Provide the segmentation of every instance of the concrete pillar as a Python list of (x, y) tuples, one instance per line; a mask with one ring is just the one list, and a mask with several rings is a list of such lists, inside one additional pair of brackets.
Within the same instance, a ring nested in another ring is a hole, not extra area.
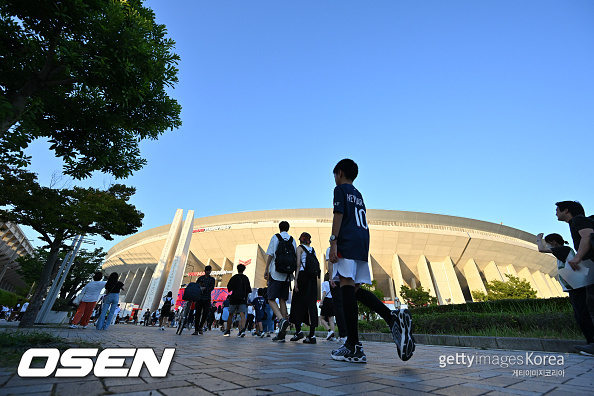
[(487, 291), (480, 274), (478, 267), (473, 259), (469, 259), (463, 268), (463, 272), (466, 279), (468, 283), (469, 290), (472, 292), (477, 291), (487, 294)]
[(504, 281), (508, 279), (505, 275), (511, 275), (517, 277), (518, 277), (518, 275), (515, 268), (512, 264), (511, 264), (504, 266), (500, 265), (498, 266), (499, 270), (503, 277)]
[(132, 280), (132, 281), (127, 289), (126, 294), (124, 300), (127, 303), (132, 303), (132, 300), (137, 290), (141, 280), (144, 274), (144, 269), (142, 268), (138, 268), (135, 272), (134, 276)]
[[(132, 299), (132, 303), (140, 306), (144, 306), (144, 301), (148, 292), (148, 288), (152, 278), (153, 273), (153, 269), (146, 267), (139, 284), (135, 293)], [(147, 309), (145, 307), (144, 311)]]
[(536, 284), (538, 285), (539, 289), (545, 298), (549, 298), (553, 297), (553, 294), (550, 288), (543, 275), (540, 271), (536, 270), (538, 271), (532, 272), (532, 276)]
[[(186, 219), (183, 224), (179, 238), (167, 277), (163, 291), (163, 295), (171, 291), (175, 297), (178, 294), (181, 284), (188, 258), (190, 242), (193, 234), (194, 214), (194, 210), (189, 210), (187, 214)], [(153, 303), (153, 307), (157, 308), (158, 304)]]
[(147, 294), (143, 302), (142, 309), (144, 312), (148, 307), (152, 312), (159, 306), (172, 261), (174, 256), (181, 232), (183, 211), (182, 209), (178, 209), (175, 215), (172, 223), (160, 258), (153, 272), (151, 281), (148, 287)]
[(536, 290), (538, 299), (539, 298), (545, 298), (545, 296), (538, 286), (528, 268), (523, 268), (518, 272), (518, 276), (522, 279), (528, 281), (533, 289)]
[(391, 277), (394, 289), (395, 289), (395, 296), (400, 300), (400, 292), (401, 288), (404, 283), (403, 277), (400, 265), (400, 259), (398, 254), (394, 254), (393, 257), (391, 267)]
[(565, 295), (562, 290), (558, 281), (550, 276), (549, 274), (543, 274), (543, 277), (547, 283), (553, 295), (553, 297), (564, 297)]
[(505, 280), (500, 272), (500, 271), (498, 267), (494, 261), (491, 261), (485, 268), (483, 272), (487, 281), (487, 282), (491, 282), (495, 280), (501, 281)]
[(437, 298), (437, 293), (435, 289), (431, 275), (426, 257), (423, 254), (418, 261), (417, 268), (420, 282), (422, 287), (429, 290), (429, 294)]
[(460, 304), (465, 303), (465, 299), (463, 295), (462, 290), (454, 270), (453, 263), (450, 257), (448, 257), (442, 262), (431, 262), (430, 264), (437, 290), (438, 296), (441, 304), (449, 303), (456, 304)]

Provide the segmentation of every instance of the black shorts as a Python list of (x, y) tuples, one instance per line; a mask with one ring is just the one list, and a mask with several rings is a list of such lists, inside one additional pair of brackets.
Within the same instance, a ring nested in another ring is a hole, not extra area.
[(276, 298), (287, 301), (289, 297), (289, 289), (290, 281), (278, 281), (270, 278), (268, 284), (268, 300), (275, 300)]
[(323, 302), (320, 315), (323, 317), (331, 317), (335, 316), (334, 311), (334, 307), (333, 303), (332, 298), (325, 298)]

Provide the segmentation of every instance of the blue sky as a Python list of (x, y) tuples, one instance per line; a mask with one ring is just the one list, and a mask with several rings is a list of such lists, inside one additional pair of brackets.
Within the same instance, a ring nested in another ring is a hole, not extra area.
[[(594, 149), (594, 1), (385, 1), (151, 1), (145, 3), (155, 11), (158, 23), (165, 24), (181, 59), (178, 85), (169, 93), (181, 103), (183, 126), (141, 146), (148, 165), (123, 183), (138, 187), (133, 203), (146, 214), (142, 231), (171, 222), (177, 208), (196, 210), (196, 217), (266, 209), (332, 207), (333, 165), (346, 156), (358, 162), (361, 171), (355, 184), (362, 192), (368, 208), (427, 212), (472, 218), (506, 225), (533, 233), (559, 232), (570, 242), (567, 224), (556, 222), (554, 203), (561, 200), (580, 200), (589, 214), (594, 214), (594, 193), (591, 160)], [(35, 142), (27, 152), (35, 157), (31, 168), (45, 184), (62, 165), (49, 154), (46, 142)], [(73, 184), (100, 186), (113, 181), (111, 177), (97, 175), (91, 179)], [(125, 238), (117, 237), (113, 242), (96, 240), (106, 250)]]

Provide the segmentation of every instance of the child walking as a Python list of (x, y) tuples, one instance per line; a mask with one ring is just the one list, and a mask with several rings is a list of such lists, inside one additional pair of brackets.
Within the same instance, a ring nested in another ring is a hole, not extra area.
[(358, 337), (358, 311), (357, 300), (381, 316), (389, 326), (400, 358), (405, 361), (411, 358), (415, 347), (414, 341), (412, 337), (412, 319), (409, 311), (400, 309), (392, 311), (371, 292), (358, 287), (363, 283), (371, 284), (371, 279), (368, 262), (369, 246), (369, 232), (365, 205), (361, 194), (352, 184), (358, 174), (358, 166), (352, 159), (342, 159), (335, 167), (333, 171), (336, 184), (334, 195), (332, 233), (330, 240), (331, 286), (336, 279), (340, 281), (347, 335), (347, 340), (339, 349), (332, 351), (331, 357), (335, 360), (359, 363), (366, 363), (366, 357)]

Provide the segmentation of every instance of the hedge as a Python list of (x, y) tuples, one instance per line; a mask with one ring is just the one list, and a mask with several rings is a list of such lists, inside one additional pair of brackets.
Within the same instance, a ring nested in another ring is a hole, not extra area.
[(25, 299), (21, 296), (17, 294), (1, 289), (0, 290), (0, 304), (12, 308), (14, 308), (18, 302), (23, 300)]
[(412, 308), (411, 312), (415, 318), (424, 315), (428, 315), (440, 313), (457, 312), (486, 313), (514, 313), (523, 314), (540, 312), (541, 313), (549, 312), (552, 313), (557, 312), (572, 313), (573, 310), (568, 296), (546, 299), (527, 299), (519, 300), (515, 299), (480, 302), (476, 302), (461, 304), (444, 305)]
[(441, 313), (413, 316), (414, 332), (420, 334), (458, 334), (462, 328), (465, 331), (477, 331), (489, 329), (494, 327), (503, 328), (524, 332), (534, 330), (547, 330), (557, 332), (561, 334), (571, 332), (580, 333), (579, 329), (572, 313), (563, 312), (549, 313), (529, 313), (525, 314), (491, 313), (453, 312)]

